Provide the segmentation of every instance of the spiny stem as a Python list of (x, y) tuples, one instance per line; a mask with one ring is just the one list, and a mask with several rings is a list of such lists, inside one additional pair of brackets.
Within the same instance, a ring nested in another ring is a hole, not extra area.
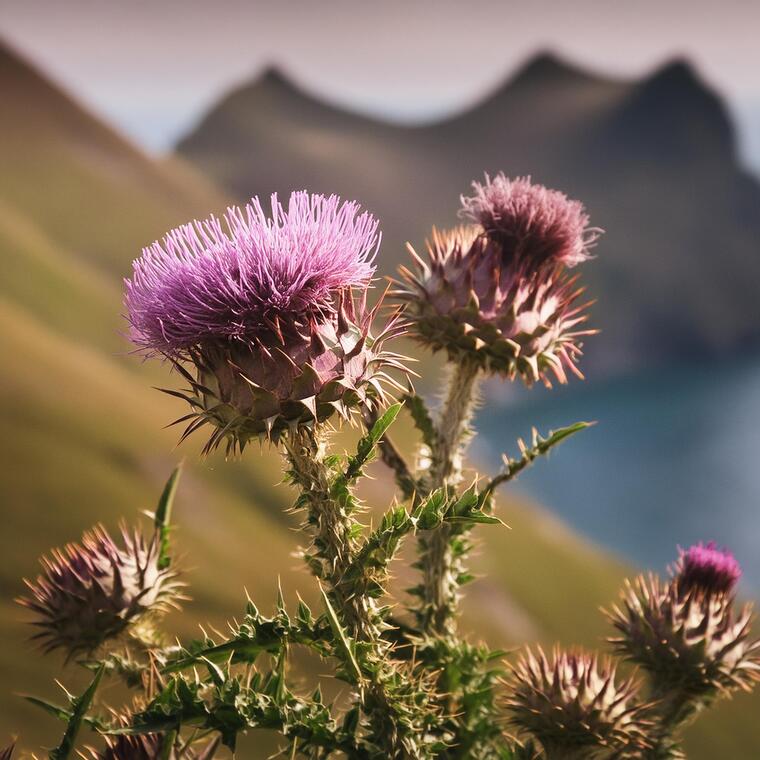
[(357, 522), (352, 515), (353, 510), (334, 497), (332, 490), (335, 473), (326, 460), (326, 434), (318, 428), (314, 431), (296, 431), (285, 440), (285, 449), (292, 468), (291, 476), (303, 493), (298, 505), (307, 511), (306, 525), (313, 537), (313, 546), (307, 559), (313, 572), (326, 586), (325, 603), (339, 618), (351, 637), (368, 645), (360, 663), (355, 662), (357, 685), (367, 680), (359, 691), (363, 706), (372, 727), (372, 733), (391, 757), (417, 757), (403, 754), (402, 738), (399, 730), (402, 717), (413, 705), (400, 704), (387, 685), (394, 677), (393, 665), (387, 660), (390, 645), (381, 635), (385, 625), (376, 601), (353, 581), (347, 571), (355, 558), (357, 549), (356, 532)]
[[(425, 479), (426, 492), (446, 486), (455, 487), (462, 481), (462, 465), (463, 455), (470, 435), (469, 426), (476, 399), (476, 387), (479, 369), (473, 362), (463, 362), (455, 366), (448, 383), (448, 390), (436, 424), (435, 444), (431, 453), (431, 464)], [(444, 524), (420, 538), (424, 593), (423, 627), (429, 632), (441, 635), (454, 633), (455, 628), (454, 612), (456, 608), (459, 570), (452, 548), (452, 530), (450, 525)]]

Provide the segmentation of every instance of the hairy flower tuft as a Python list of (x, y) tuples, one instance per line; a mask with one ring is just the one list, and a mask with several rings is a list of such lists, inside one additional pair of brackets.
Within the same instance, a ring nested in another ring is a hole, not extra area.
[(335, 291), (354, 286), (366, 286), (374, 272), (373, 258), (379, 239), (377, 219), (353, 202), (341, 202), (339, 197), (293, 192), (286, 209), (273, 194), (269, 218), (257, 197), (243, 209), (229, 208), (222, 221), (214, 217), (177, 228), (151, 246), (134, 262), (132, 278), (125, 281), (125, 302), (133, 342), (145, 351), (176, 357), (204, 342), (224, 340), (250, 342), (269, 330), (279, 331), (281, 322), (333, 310)]
[(355, 203), (302, 192), (292, 194), (286, 211), (273, 195), (271, 218), (267, 218), (257, 198), (243, 212), (233, 209), (226, 214), (226, 231), (216, 218), (177, 229), (143, 252), (126, 287), (126, 304), (134, 342), (142, 349), (168, 357), (189, 384), (187, 390), (166, 392), (187, 400), (193, 411), (178, 421), (188, 423), (183, 438), (204, 425), (213, 427), (204, 454), (225, 443), (228, 452), (241, 451), (251, 439), (266, 438), (277, 442), (284, 432), (324, 422), (335, 414), (347, 420), (361, 407), (384, 402), (385, 388), (399, 385), (386, 372), (390, 367), (406, 373), (400, 356), (384, 349), (384, 342), (402, 333), (404, 326), (394, 314), (376, 337), (372, 333), (372, 322), (378, 307), (367, 309), (368, 284), (374, 271), (373, 257), (379, 238), (376, 220)]
[(539, 647), (536, 654), (528, 650), (513, 669), (509, 684), (511, 694), (507, 703), (513, 725), (526, 732), (541, 743), (547, 756), (577, 760), (601, 757), (639, 757), (646, 746), (649, 723), (645, 717), (645, 707), (637, 699), (637, 685), (630, 680), (616, 684), (615, 669), (609, 661), (600, 662), (596, 656), (583, 653), (567, 653), (555, 650), (550, 660)]
[(581, 202), (569, 199), (564, 193), (531, 182), (530, 177), (507, 178), (502, 172), (491, 179), (487, 174), (484, 183), (473, 182), (474, 195), (470, 197), (462, 196), (462, 215), (480, 225), (488, 236), (499, 243), (503, 255), (506, 259), (519, 261), (531, 269), (548, 264), (575, 266), (589, 258), (589, 250), (598, 238), (600, 230), (589, 227), (589, 218)]
[(181, 585), (175, 571), (158, 568), (159, 540), (155, 535), (147, 542), (139, 532), (122, 528), (123, 546), (118, 546), (102, 526), (97, 526), (83, 536), (81, 543), (72, 543), (40, 560), (43, 570), (35, 582), (25, 581), (31, 595), (17, 600), (35, 614), (32, 624), (41, 630), (32, 638), (39, 640), (46, 652), (58, 649), (64, 650), (69, 657), (90, 653), (108, 640), (118, 636), (151, 617), (178, 607)]
[(683, 594), (695, 591), (718, 594), (730, 593), (734, 590), (742, 574), (741, 568), (733, 554), (726, 549), (718, 549), (715, 542), (704, 544), (700, 542), (683, 551), (675, 567), (678, 589)]

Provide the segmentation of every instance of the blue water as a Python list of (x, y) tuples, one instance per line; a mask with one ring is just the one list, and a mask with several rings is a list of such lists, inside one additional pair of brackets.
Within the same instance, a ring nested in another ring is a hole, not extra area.
[(642, 567), (662, 570), (677, 554), (676, 546), (712, 539), (734, 551), (743, 566), (745, 593), (760, 593), (760, 360), (698, 368), (685, 368), (591, 385), (578, 384), (564, 389), (526, 391), (507, 404), (490, 399), (478, 415), (479, 437), (475, 452), (480, 459), (498, 468), (501, 450), (517, 455), (516, 437), (529, 437), (532, 424), (542, 433), (578, 420), (596, 420), (598, 424), (560, 445), (548, 459), (540, 460), (511, 486), (552, 509), (578, 531)]

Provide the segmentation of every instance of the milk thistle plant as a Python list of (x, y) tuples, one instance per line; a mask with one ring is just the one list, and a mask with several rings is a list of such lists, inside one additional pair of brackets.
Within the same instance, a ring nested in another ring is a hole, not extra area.
[[(652, 575), (631, 580), (607, 615), (615, 632), (609, 656), (534, 646), (510, 657), (469, 640), (458, 630), (459, 602), (469, 579), (468, 556), (476, 527), (500, 525), (494, 506), (495, 490), (587, 424), (580, 423), (519, 443), (520, 453), (490, 478), (467, 478), (464, 464), (479, 384), (484, 378), (551, 386), (577, 376), (589, 310), (576, 274), (599, 236), (580, 203), (523, 178), (511, 180), (500, 174), (473, 185), (474, 195), (462, 199), (461, 226), (432, 233), (424, 255), (414, 250), (390, 293), (368, 306), (379, 240), (378, 222), (355, 203), (299, 192), (284, 205), (273, 195), (269, 214), (256, 198), (244, 209), (180, 227), (143, 251), (126, 286), (125, 304), (133, 341), (141, 352), (167, 360), (185, 386), (166, 390), (187, 403), (182, 439), (205, 431), (204, 454), (221, 447), (230, 456), (251, 456), (250, 442), (262, 442), (281, 451), (303, 535), (303, 557), (316, 585), (320, 607), (287, 609), (282, 595), (268, 616), (249, 599), (226, 633), (170, 645), (160, 631), (164, 614), (184, 601), (184, 585), (168, 532), (179, 470), (174, 471), (161, 496), (148, 533), (124, 528), (119, 542), (98, 526), (77, 543), (51, 553), (22, 601), (44, 650), (58, 650), (93, 673), (89, 687), (59, 704), (28, 698), (64, 724), (61, 743), (48, 754), (52, 760), (71, 758), (209, 760), (259, 728), (276, 732), (284, 757), (376, 759), (679, 758), (683, 728), (718, 698), (752, 686), (760, 673), (759, 645), (750, 635), (751, 608), (735, 602), (740, 569), (732, 555), (710, 543), (683, 550), (665, 580)], [(393, 346), (402, 334), (447, 357), (449, 368), (440, 406), (433, 410), (412, 388), (407, 360)], [(396, 501), (370, 526), (356, 489), (370, 460), (377, 454), (391, 470), (397, 489)], [(289, 667), (293, 648), (311, 650), (351, 694), (334, 702), (297, 686)], [(404, 540), (416, 542), (418, 581), (403, 601), (390, 599), (388, 576)], [(420, 433), (415, 466), (390, 438), (389, 428), (403, 407)], [(135, 693), (127, 704), (106, 706), (98, 688), (107, 680), (118, 681)], [(337, 451), (330, 433), (342, 423), (359, 430), (355, 454)], [(635, 664), (641, 674), (618, 675), (615, 655)]]

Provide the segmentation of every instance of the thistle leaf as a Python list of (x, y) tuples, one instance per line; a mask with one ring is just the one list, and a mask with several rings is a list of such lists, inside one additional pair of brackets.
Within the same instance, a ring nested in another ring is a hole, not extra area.
[(82, 695), (74, 699), (71, 706), (71, 711), (64, 735), (59, 746), (49, 753), (50, 760), (68, 760), (75, 747), (77, 737), (88, 710), (92, 703), (104, 671), (104, 666), (100, 666), (90, 684)]
[(320, 584), (320, 590), (324, 602), (329, 623), (335, 637), (336, 641), (346, 663), (357, 682), (361, 682), (362, 676), (360, 668), (355, 656), (354, 649), (349, 638), (346, 634), (337, 616), (328, 596)]
[(552, 448), (573, 435), (595, 424), (594, 422), (578, 422), (569, 426), (561, 428), (555, 431), (550, 431), (547, 437), (541, 437), (534, 428), (531, 445), (527, 446), (522, 440), (517, 441), (522, 453), (518, 459), (511, 458), (506, 455), (503, 456), (504, 469), (490, 481), (481, 494), (481, 504), (485, 505), (497, 487), (513, 479), (523, 470), (530, 466), (537, 457), (548, 454)]
[(172, 472), (163, 490), (156, 509), (154, 520), (155, 527), (159, 537), (160, 545), (159, 556), (157, 564), (159, 569), (163, 570), (168, 568), (171, 562), (169, 551), (169, 541), (171, 512), (182, 468), (182, 462)]
[(384, 434), (395, 420), (402, 406), (400, 402), (389, 407), (384, 413), (372, 426), (368, 433), (361, 438), (357, 445), (357, 452), (355, 456), (350, 457), (347, 469), (344, 476), (347, 482), (353, 481), (360, 473), (362, 467), (372, 456), (375, 448)]

